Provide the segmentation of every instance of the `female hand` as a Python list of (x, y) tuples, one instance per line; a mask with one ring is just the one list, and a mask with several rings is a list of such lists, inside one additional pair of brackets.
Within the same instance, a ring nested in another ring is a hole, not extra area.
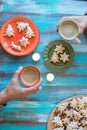
[(87, 16), (66, 16), (68, 17), (63, 17), (59, 22), (57, 26), (57, 30), (58, 32), (58, 27), (63, 21), (67, 20), (71, 20), (76, 22), (79, 27), (79, 37), (83, 32), (84, 30), (87, 26)]
[(28, 96), (37, 92), (42, 88), (40, 86), (42, 78), (40, 81), (37, 86), (33, 87), (30, 87), (24, 88), (19, 85), (18, 80), (19, 75), (20, 71), (24, 68), (20, 67), (16, 70), (16, 71), (12, 79), (6, 89), (1, 92), (0, 95), (0, 103), (3, 104), (4, 104), (8, 101), (14, 98), (22, 98)]

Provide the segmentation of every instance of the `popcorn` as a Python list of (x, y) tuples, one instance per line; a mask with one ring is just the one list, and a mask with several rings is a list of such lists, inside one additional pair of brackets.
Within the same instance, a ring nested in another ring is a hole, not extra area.
[(78, 98), (77, 101), (78, 103), (77, 104), (79, 109), (84, 109), (84, 103), (82, 99)]
[(73, 114), (75, 120), (80, 120), (82, 117), (80, 113), (74, 110), (73, 111), (72, 110)]
[(79, 128), (78, 130), (84, 130), (82, 126), (80, 127)]
[(54, 122), (55, 126), (59, 126), (59, 127), (63, 126), (61, 118), (59, 116), (55, 116), (52, 122), (53, 124)]
[(74, 121), (72, 122), (70, 122), (67, 126), (66, 130), (78, 130), (78, 123)]
[(83, 96), (82, 99), (83, 102), (86, 107), (87, 107), (87, 96)]
[[(86, 108), (87, 104), (87, 96), (82, 96), (84, 97), (77, 97), (72, 99), (67, 102), (62, 103), (56, 106), (55, 113), (54, 111), (54, 117), (52, 121), (53, 126), (54, 126), (52, 130), (87, 130), (87, 106)], [(57, 114), (55, 114), (56, 111)]]
[(70, 101), (70, 106), (74, 108), (77, 108), (77, 100), (73, 99), (74, 100)]
[(68, 104), (68, 102), (64, 102), (66, 103), (61, 103), (61, 104), (56, 106), (59, 112), (60, 111), (61, 112), (65, 110)]
[(65, 117), (66, 118), (62, 119), (62, 121), (64, 124), (68, 124), (70, 122), (69, 118)]
[(63, 113), (65, 113), (67, 117), (72, 117), (72, 113), (73, 115), (72, 110), (71, 108), (71, 110), (67, 110)]

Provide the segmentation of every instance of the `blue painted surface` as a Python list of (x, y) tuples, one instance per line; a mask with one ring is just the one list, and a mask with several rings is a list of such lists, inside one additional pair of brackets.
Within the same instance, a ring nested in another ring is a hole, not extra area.
[(11, 56), (8, 54), (0, 47), (0, 91), (2, 91), (7, 85), (11, 79), (14, 72), (20, 65), (24, 66), (29, 65), (35, 65), (40, 68), (41, 73), (43, 78), (42, 86), (42, 90), (36, 94), (29, 97), (23, 99), (19, 99), (8, 102), (7, 106), (3, 108), (3, 109), (0, 113), (0, 130), (13, 130), (17, 129), (24, 130), (28, 129), (31, 130), (46, 130), (46, 126), (48, 117), (51, 111), (55, 106), (58, 103), (64, 99), (74, 95), (87, 94), (87, 39), (83, 36), (81, 36), (82, 45), (76, 45), (75, 43), (71, 43), (74, 49), (75, 53), (75, 57), (73, 65), (66, 71), (64, 72), (59, 73), (55, 73), (53, 72), (55, 76), (55, 78), (54, 82), (50, 83), (47, 82), (45, 77), (47, 73), (51, 71), (44, 66), (43, 52), (49, 42), (54, 40), (56, 39), (60, 39), (60, 37), (56, 31), (56, 25), (59, 20), (64, 16), (69, 15), (83, 15), (87, 10), (87, 2), (85, 1), (67, 0), (41, 0), (1, 0), (0, 9), (0, 26), (8, 19), (12, 17), (21, 15), (32, 19), (37, 25), (40, 31), (40, 41), (37, 47), (34, 51), (35, 52), (39, 52), (41, 56), (41, 60), (37, 63), (33, 63), (31, 56), (32, 58), (33, 51), (30, 55), (22, 57), (17, 57)]
[(32, 126), (26, 125), (22, 125), (20, 128), (20, 125), (14, 125), (16, 124), (13, 125), (9, 124), (11, 125), (7, 124), (3, 125), (5, 126), (1, 125), (1, 130), (7, 130), (5, 129), (9, 130), (7, 129), (11, 130), (15, 129), (13, 130), (18, 129), (25, 130), (30, 129), (28, 130), (33, 130), (36, 129), (34, 130), (42, 129), (42, 130), (46, 129), (46, 126), (44, 125), (40, 126), (42, 125), (36, 125)]

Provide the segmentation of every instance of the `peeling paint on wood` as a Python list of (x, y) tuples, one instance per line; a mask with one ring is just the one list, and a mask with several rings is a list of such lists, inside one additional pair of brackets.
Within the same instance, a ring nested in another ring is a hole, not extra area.
[(73, 65), (66, 71), (64, 72), (58, 73), (54, 73), (55, 75), (55, 79), (52, 83), (48, 83), (46, 80), (46, 74), (51, 71), (44, 66), (43, 52), (49, 42), (56, 39), (60, 39), (60, 37), (56, 31), (56, 26), (59, 21), (63, 16), (76, 15), (83, 15), (86, 11), (87, 13), (87, 1), (65, 0), (41, 0), (0, 0), (0, 26), (8, 19), (15, 16), (19, 16), (19, 15), (27, 17), (33, 20), (37, 25), (40, 31), (40, 40), (39, 44), (35, 50), (33, 51), (35, 52), (39, 52), (41, 56), (41, 58), (39, 62), (38, 63), (34, 63), (31, 58), (33, 53), (27, 56), (23, 57), (15, 57), (8, 54), (0, 47), (0, 91), (1, 91), (6, 87), (10, 80), (14, 72), (20, 65), (24, 66), (29, 65), (33, 65), (33, 64), (40, 68), (43, 79), (42, 86), (42, 91), (41, 91), (36, 94), (26, 98), (20, 99), (16, 99), (8, 102), (7, 106), (3, 108), (3, 109), (0, 113), (0, 130), (16, 130), (14, 129), (25, 130), (27, 129), (32, 130), (46, 130), (46, 125), (48, 117), (50, 113), (57, 103), (66, 98), (76, 95), (87, 94), (87, 39), (82, 35), (80, 38), (82, 42), (80, 45), (71, 42), (75, 52), (75, 57)]

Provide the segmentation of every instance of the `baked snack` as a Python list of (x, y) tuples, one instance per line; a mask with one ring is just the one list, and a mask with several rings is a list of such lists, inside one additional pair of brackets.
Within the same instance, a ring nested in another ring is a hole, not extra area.
[(56, 45), (56, 48), (54, 50), (57, 54), (62, 53), (63, 53), (64, 48), (65, 49), (62, 45), (61, 43), (60, 45)]
[(60, 62), (59, 59), (59, 58), (56, 52), (53, 52), (53, 54), (50, 61), (54, 63)]
[(51, 114), (48, 120), (48, 123), (47, 130), (87, 130), (87, 96), (76, 96), (78, 97), (73, 97), (65, 100), (56, 106), (56, 107)]
[(21, 51), (21, 47), (18, 45), (17, 45), (12, 41), (10, 45), (12, 48), (18, 51)]
[(26, 29), (27, 26), (29, 26), (29, 24), (24, 22), (17, 22), (17, 27), (19, 31), (20, 32)]
[(26, 47), (29, 43), (28, 38), (22, 37), (19, 41), (21, 46)]
[(26, 33), (25, 32), (25, 37), (30, 38), (34, 37), (35, 35), (31, 27), (29, 26), (27, 26)]
[(70, 60), (69, 57), (68, 53), (67, 55), (66, 52), (62, 53), (64, 54), (60, 54), (60, 60), (64, 61), (62, 62), (65, 63)]
[(14, 36), (14, 31), (11, 25), (12, 24), (8, 24), (8, 25), (5, 31), (4, 36), (10, 37)]
[[(16, 22), (16, 26), (19, 32), (19, 36), (21, 32), (25, 30), (25, 31), (21, 39), (20, 38), (18, 42), (19, 44), (20, 45), (16, 45), (14, 42), (13, 40), (10, 45), (14, 50), (21, 51), (22, 46), (23, 47), (26, 48), (26, 47), (29, 43), (29, 38), (31, 38), (35, 36), (34, 32), (33, 31), (29, 25), (28, 23), (22, 22)], [(4, 33), (4, 36), (10, 37), (14, 36), (15, 31), (14, 30), (12, 26), (10, 25), (12, 24), (8, 24), (8, 25)]]
[[(53, 56), (52, 54), (51, 59), (50, 61), (54, 63), (58, 63), (62, 61), (64, 63), (65, 63), (70, 60), (69, 57), (71, 55), (67, 54), (66, 55), (65, 49), (66, 48), (62, 46), (62, 44), (58, 45), (56, 45), (56, 47), (53, 52)], [(64, 53), (63, 51), (64, 49)]]

